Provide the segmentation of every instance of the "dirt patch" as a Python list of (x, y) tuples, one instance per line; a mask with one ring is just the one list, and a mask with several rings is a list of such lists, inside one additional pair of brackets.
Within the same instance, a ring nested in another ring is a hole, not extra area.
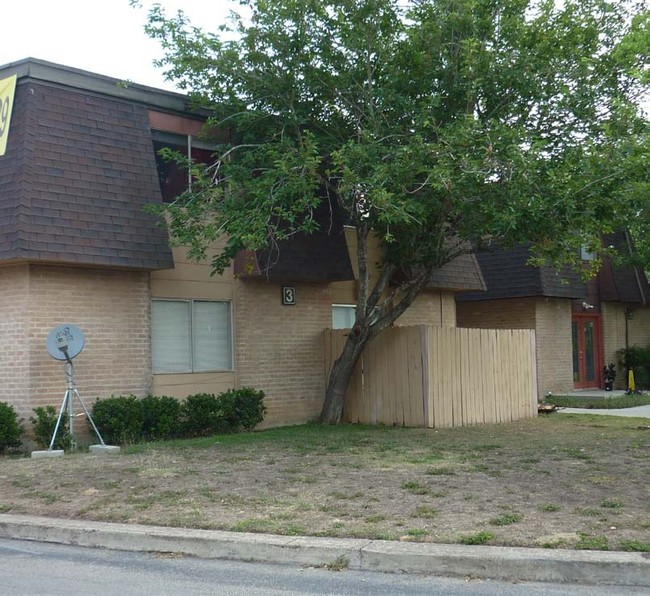
[(440, 430), (387, 428), (302, 426), (234, 436), (127, 448), (120, 456), (69, 455), (59, 459), (0, 458), (0, 512), (130, 523), (261, 532), (418, 541), (481, 543), (502, 545), (642, 550), (650, 550), (650, 433), (642, 420), (587, 416), (552, 415), (534, 420), (495, 426)]

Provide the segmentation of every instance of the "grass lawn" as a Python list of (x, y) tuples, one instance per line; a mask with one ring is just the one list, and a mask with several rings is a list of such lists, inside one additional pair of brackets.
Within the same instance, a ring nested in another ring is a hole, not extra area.
[(117, 456), (68, 455), (57, 459), (0, 458), (0, 512), (107, 521), (273, 533), (455, 543), (650, 551), (650, 427), (647, 419), (562, 414), (499, 425), (436, 430), (377, 427), (304, 425), (237, 435), (130, 446)]

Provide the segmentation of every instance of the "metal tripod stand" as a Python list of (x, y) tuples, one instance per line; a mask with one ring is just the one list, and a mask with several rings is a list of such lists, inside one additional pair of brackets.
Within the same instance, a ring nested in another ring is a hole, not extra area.
[(52, 438), (48, 450), (52, 451), (61, 422), (64, 413), (67, 409), (69, 417), (70, 448), (74, 449), (75, 445), (74, 432), (74, 397), (77, 398), (84, 412), (101, 444), (105, 445), (104, 441), (82, 399), (74, 383), (74, 368), (71, 359), (68, 358), (66, 350), (65, 354), (67, 359), (66, 367), (67, 387), (61, 406)]

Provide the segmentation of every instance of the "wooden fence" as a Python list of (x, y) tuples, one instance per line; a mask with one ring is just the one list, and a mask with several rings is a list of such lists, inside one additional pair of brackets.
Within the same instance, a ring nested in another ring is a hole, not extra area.
[[(347, 422), (406, 426), (449, 427), (502, 422), (534, 417), (537, 413), (535, 342), (534, 332), (530, 330), (496, 330), (415, 326), (390, 328), (368, 345), (355, 370), (346, 396), (344, 418)], [(346, 330), (325, 330), (326, 374), (340, 354), (346, 338)]]

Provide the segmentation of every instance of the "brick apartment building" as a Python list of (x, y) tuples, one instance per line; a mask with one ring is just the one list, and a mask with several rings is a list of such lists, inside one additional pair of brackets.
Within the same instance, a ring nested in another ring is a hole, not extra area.
[[(274, 267), (262, 274), (264, 253), (245, 255), (221, 276), (210, 276), (210, 264), (189, 262), (183, 248), (170, 249), (165, 230), (144, 209), (145, 205), (171, 199), (186, 182), (186, 175), (159, 159), (156, 151), (165, 145), (188, 151), (199, 160), (213, 148), (199, 136), (205, 117), (188, 109), (186, 97), (38, 60), (28, 59), (0, 67), (0, 82), (17, 75), (12, 115), (5, 134), (6, 150), (0, 158), (0, 328), (2, 335), (0, 400), (12, 403), (25, 420), (36, 405), (59, 405), (66, 387), (63, 365), (49, 357), (44, 344), (49, 330), (62, 323), (76, 324), (85, 332), (86, 346), (75, 361), (76, 383), (85, 402), (118, 394), (186, 396), (198, 392), (216, 393), (234, 386), (253, 386), (267, 393), (267, 425), (300, 423), (318, 416), (325, 390), (323, 329), (346, 325), (355, 299), (354, 233), (336, 220), (331, 230), (285, 244)], [(398, 322), (456, 326), (455, 292), (485, 289), (475, 257), (467, 255), (438, 272), (430, 287)], [(286, 291), (295, 299), (283, 304)]]
[[(611, 362), (617, 365), (616, 388), (626, 388), (627, 377), (619, 362), (618, 350), (630, 346), (650, 346), (650, 309), (647, 305), (650, 294), (650, 286), (644, 272), (637, 268), (613, 266), (610, 260), (605, 260), (597, 276), (585, 283), (578, 274), (568, 269), (559, 272), (547, 267), (536, 268), (528, 265), (529, 249), (521, 246), (515, 249), (486, 251), (476, 254), (487, 285), (487, 291), (457, 294), (457, 322), (459, 327), (532, 329), (536, 332), (538, 388), (540, 400), (548, 392), (564, 394), (570, 391), (604, 387), (603, 367)], [(624, 232), (603, 238), (604, 244), (626, 252), (631, 248), (630, 239)], [(594, 256), (583, 252), (584, 260)]]

